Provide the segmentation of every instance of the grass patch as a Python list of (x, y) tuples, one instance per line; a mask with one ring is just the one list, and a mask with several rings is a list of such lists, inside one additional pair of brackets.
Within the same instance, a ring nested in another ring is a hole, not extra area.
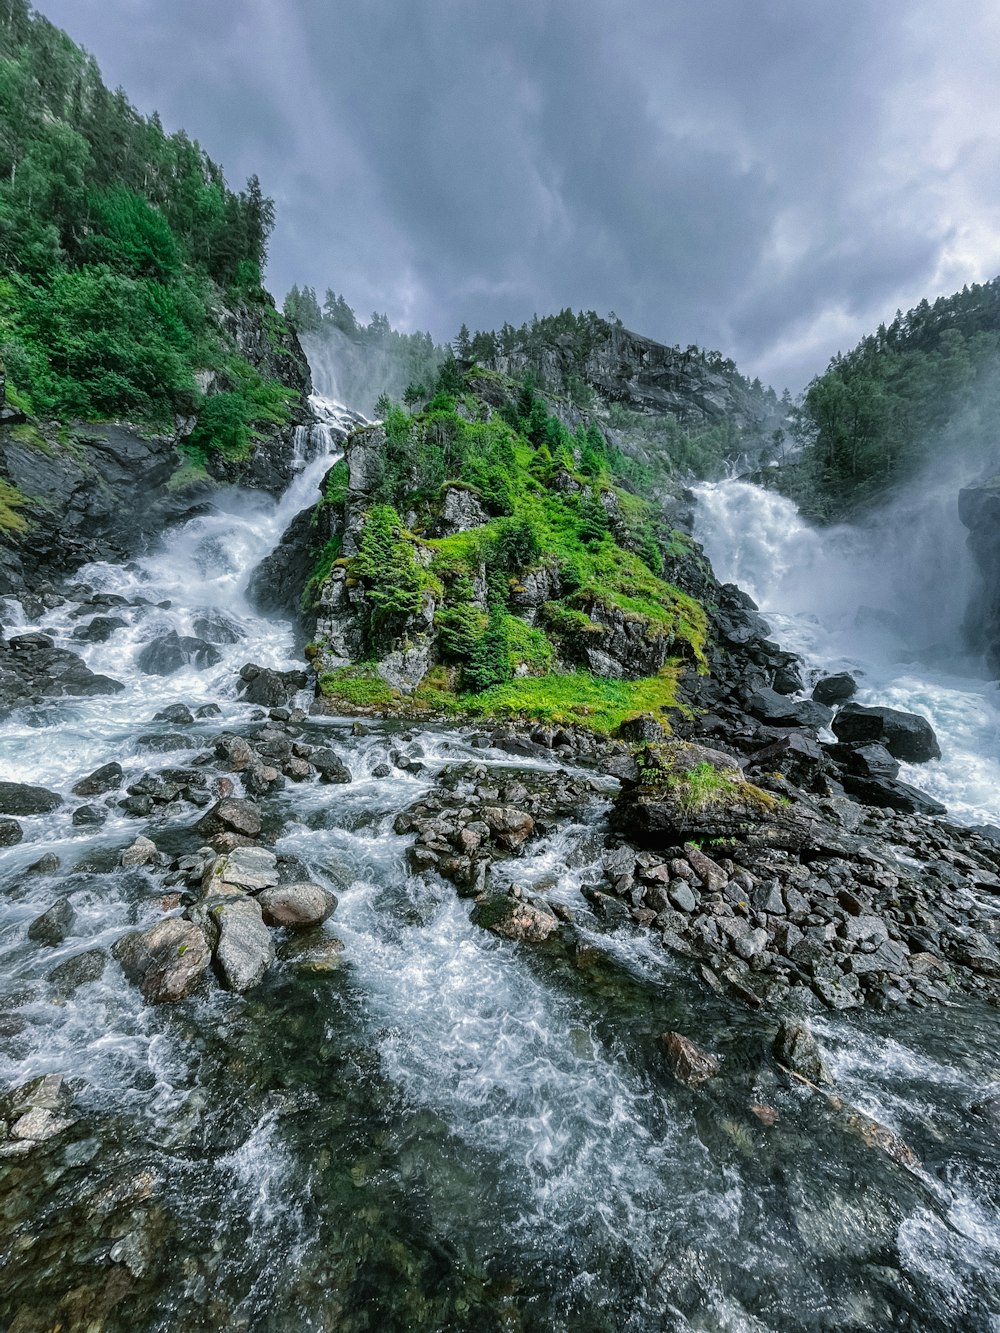
[(399, 696), (378, 674), (374, 665), (369, 662), (354, 666), (348, 666), (320, 675), (318, 684), (322, 693), (326, 698), (340, 700), (354, 706), (370, 706), (374, 707), (392, 704)]
[(29, 525), (27, 519), (18, 511), (29, 502), (27, 498), (19, 491), (17, 487), (5, 480), (0, 479), (0, 532), (7, 533), (22, 533), (28, 531)]
[(477, 695), (462, 695), (459, 701), (463, 711), (475, 716), (511, 717), (565, 725), (577, 725), (602, 734), (611, 734), (626, 720), (641, 713), (656, 713), (677, 707), (676, 688), (680, 668), (671, 665), (655, 676), (633, 681), (621, 681), (595, 677), (585, 672), (560, 675), (526, 676), (494, 687)]

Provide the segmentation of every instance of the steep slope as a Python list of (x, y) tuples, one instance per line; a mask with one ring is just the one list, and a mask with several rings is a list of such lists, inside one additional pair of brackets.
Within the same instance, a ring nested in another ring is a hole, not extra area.
[(156, 118), (141, 117), (122, 94), (108, 92), (92, 59), (21, 0), (10, 0), (0, 30), (0, 243), (4, 271), (0, 284), (0, 588), (14, 592), (24, 579), (44, 579), (99, 555), (126, 555), (171, 517), (189, 511), (217, 478), (281, 489), (287, 482), (292, 428), (305, 418), (310, 372), (296, 338), (260, 284), (274, 209), (254, 177), (241, 193), (228, 189), (219, 167), (183, 133), (167, 136)]

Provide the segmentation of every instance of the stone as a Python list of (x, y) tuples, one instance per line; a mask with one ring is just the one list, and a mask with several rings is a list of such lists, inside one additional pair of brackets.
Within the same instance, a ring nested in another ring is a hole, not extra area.
[(235, 886), (252, 894), (279, 884), (276, 854), (266, 849), (255, 846), (235, 847), (228, 855), (218, 857), (206, 874), (203, 887), (206, 894), (217, 891), (220, 884)]
[(48, 975), (48, 980), (59, 997), (66, 998), (84, 984), (101, 979), (107, 959), (103, 950), (97, 949), (75, 955), (56, 966)]
[(49, 813), (59, 808), (63, 803), (62, 797), (55, 793), (44, 788), (20, 783), (0, 781), (0, 814), (18, 816), (31, 816)]
[(677, 910), (689, 914), (696, 911), (698, 904), (698, 900), (689, 886), (682, 881), (675, 881), (668, 890), (669, 900)]
[(833, 715), (830, 709), (812, 700), (793, 700), (767, 687), (752, 691), (747, 703), (747, 711), (754, 717), (767, 724), (777, 726), (806, 727), (817, 730), (829, 724)]
[(306, 881), (265, 888), (258, 896), (265, 923), (270, 926), (299, 930), (320, 925), (333, 913), (337, 905), (337, 897), (320, 886)]
[(231, 771), (240, 772), (248, 768), (257, 761), (257, 754), (249, 742), (242, 737), (225, 733), (216, 739), (214, 748), (216, 756), (227, 763)]
[(337, 753), (329, 748), (320, 748), (313, 751), (309, 757), (309, 761), (319, 774), (320, 780), (326, 783), (349, 784), (352, 780), (352, 775)]
[(10, 1135), (12, 1139), (39, 1142), (46, 1141), (58, 1135), (76, 1123), (75, 1118), (58, 1115), (55, 1111), (43, 1108), (32, 1108), (15, 1120), (10, 1127)]
[(191, 725), (194, 721), (194, 717), (190, 709), (182, 703), (175, 703), (154, 714), (153, 721), (164, 721), (174, 725)]
[(28, 873), (39, 874), (51, 874), (56, 872), (60, 869), (61, 863), (60, 858), (53, 853), (49, 852), (44, 855), (27, 867)]
[(106, 808), (89, 804), (77, 807), (73, 812), (71, 820), (74, 827), (100, 827), (105, 823), (108, 817), (108, 812)]
[(75, 922), (75, 912), (68, 898), (62, 898), (28, 925), (27, 938), (35, 942), (54, 947), (62, 943), (70, 933)]
[(168, 676), (189, 665), (201, 670), (218, 664), (223, 659), (217, 648), (203, 639), (187, 636), (179, 636), (176, 631), (172, 630), (150, 642), (141, 650), (136, 659), (137, 668), (146, 674), (161, 676)]
[(250, 800), (229, 797), (221, 799), (203, 816), (196, 826), (198, 833), (208, 837), (221, 833), (230, 832), (252, 839), (259, 836), (262, 824), (259, 808)]
[(124, 936), (112, 946), (112, 955), (120, 964), (128, 979), (138, 985), (147, 1003), (155, 1004), (176, 1002), (188, 996), (198, 987), (208, 968), (210, 953), (204, 932), (192, 922), (176, 917), (162, 920), (147, 930)]
[(258, 985), (263, 979), (275, 958), (274, 944), (270, 932), (263, 922), (261, 907), (254, 899), (237, 897), (225, 901), (212, 909), (212, 916), (219, 930), (219, 937), (214, 956), (216, 969), (224, 988), (243, 994)]
[(824, 1062), (816, 1039), (804, 1023), (784, 1022), (777, 1033), (772, 1047), (775, 1058), (781, 1065), (815, 1084), (833, 1085), (833, 1080)]
[(476, 903), (470, 917), (471, 922), (505, 939), (530, 942), (540, 942), (546, 940), (558, 927), (558, 920), (555, 915), (521, 899), (507, 896), (496, 896)]
[(23, 830), (21, 826), (16, 820), (9, 818), (0, 818), (0, 847), (7, 847), (19, 844), (23, 839)]
[(868, 707), (849, 703), (839, 710), (832, 724), (832, 728), (839, 741), (865, 744), (873, 742), (883, 745), (893, 757), (903, 761), (917, 763), (940, 758), (941, 751), (932, 727), (926, 719), (920, 716), (885, 707)]
[(246, 702), (269, 708), (288, 705), (296, 693), (306, 688), (309, 679), (304, 671), (279, 672), (250, 663), (241, 668), (239, 692)]
[(674, 1077), (683, 1084), (691, 1088), (699, 1086), (717, 1075), (721, 1067), (721, 1063), (718, 1058), (702, 1050), (693, 1042), (676, 1032), (671, 1031), (661, 1035), (660, 1043)]
[(855, 679), (850, 673), (843, 672), (820, 678), (816, 683), (812, 692), (813, 699), (824, 706), (832, 706), (843, 703), (852, 697), (857, 689), (857, 683)]
[(480, 812), (481, 819), (487, 826), (493, 839), (509, 850), (514, 850), (521, 846), (534, 832), (534, 818), (525, 812), (509, 806), (484, 806)]
[(133, 868), (142, 866), (147, 864), (158, 854), (156, 846), (150, 839), (140, 835), (132, 844), (121, 853), (120, 863), (123, 868)]
[(693, 844), (686, 844), (684, 848), (685, 857), (698, 876), (705, 889), (710, 893), (719, 891), (728, 881), (728, 876), (725, 871)]
[(98, 796), (120, 788), (124, 779), (124, 770), (118, 762), (110, 762), (98, 768), (75, 784), (72, 789), (74, 795), (85, 798)]
[(624, 741), (634, 744), (651, 744), (663, 739), (665, 733), (662, 724), (654, 717), (648, 714), (644, 714), (626, 720), (620, 724), (617, 735)]
[(280, 961), (291, 964), (299, 971), (309, 973), (323, 973), (338, 969), (343, 963), (344, 944), (335, 936), (319, 928), (296, 934), (284, 943), (278, 951)]

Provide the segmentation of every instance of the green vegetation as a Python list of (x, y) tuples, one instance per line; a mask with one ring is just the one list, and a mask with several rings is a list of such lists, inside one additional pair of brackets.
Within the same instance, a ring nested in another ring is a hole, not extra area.
[(319, 684), (325, 697), (356, 707), (377, 707), (392, 703), (397, 696), (377, 673), (373, 664), (365, 663), (359, 665), (345, 667), (320, 675)]
[(461, 709), (473, 716), (496, 716), (540, 721), (553, 724), (581, 726), (603, 734), (611, 734), (627, 719), (641, 713), (665, 712), (677, 707), (676, 688), (678, 668), (669, 666), (655, 676), (633, 681), (621, 681), (595, 677), (585, 672), (522, 677), (474, 696), (463, 695), (460, 700)]
[[(88, 419), (124, 418), (155, 428), (173, 428), (175, 414), (199, 417), (189, 446), (195, 462), (217, 449), (230, 458), (244, 455), (257, 433), (288, 421), (289, 393), (248, 364), (220, 323), (219, 307), (253, 304), (271, 334), (284, 327), (260, 285), (274, 210), (255, 177), (238, 194), (227, 187), (220, 168), (183, 133), (166, 135), (157, 117), (142, 117), (120, 92), (109, 92), (94, 61), (22, 0), (4, 0), (0, 32), (0, 329), (0, 358), (7, 368), (9, 400), (36, 416)], [(211, 372), (214, 394), (206, 398), (199, 388), (198, 372)]]
[(1000, 426), (1000, 378), (995, 374), (1000, 343), (1000, 282), (1000, 278), (931, 303), (925, 301), (861, 341), (851, 352), (833, 358), (827, 371), (810, 383), (798, 413), (796, 432), (802, 448), (798, 457), (777, 471), (778, 484), (810, 513), (828, 520), (841, 517), (873, 503), (939, 455), (953, 449), (985, 457), (994, 449)]
[(691, 768), (684, 765), (690, 750), (685, 745), (673, 746), (669, 745), (648, 745), (637, 757), (645, 785), (667, 789), (684, 815), (695, 815), (712, 807), (749, 806), (762, 811), (772, 810), (782, 803), (781, 799), (749, 783), (736, 771), (718, 767), (707, 761), (700, 761)]
[(0, 477), (0, 532), (9, 533), (18, 533), (26, 531), (29, 523), (19, 511), (27, 502), (26, 497), (13, 485)]

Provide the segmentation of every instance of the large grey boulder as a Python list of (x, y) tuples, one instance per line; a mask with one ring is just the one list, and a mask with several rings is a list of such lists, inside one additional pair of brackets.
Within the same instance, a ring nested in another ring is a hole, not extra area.
[(270, 926), (294, 929), (305, 929), (319, 925), (333, 913), (337, 905), (337, 898), (321, 886), (308, 882), (299, 882), (264, 889), (258, 896), (265, 923)]
[(49, 813), (63, 805), (62, 797), (57, 794), (42, 787), (19, 783), (3, 781), (0, 785), (0, 815), (29, 816)]
[(194, 923), (178, 918), (168, 918), (143, 931), (125, 936), (112, 946), (112, 955), (121, 965), (127, 977), (138, 985), (147, 1003), (155, 1004), (179, 1001), (192, 993), (200, 983), (209, 965), (210, 954), (204, 933)]

